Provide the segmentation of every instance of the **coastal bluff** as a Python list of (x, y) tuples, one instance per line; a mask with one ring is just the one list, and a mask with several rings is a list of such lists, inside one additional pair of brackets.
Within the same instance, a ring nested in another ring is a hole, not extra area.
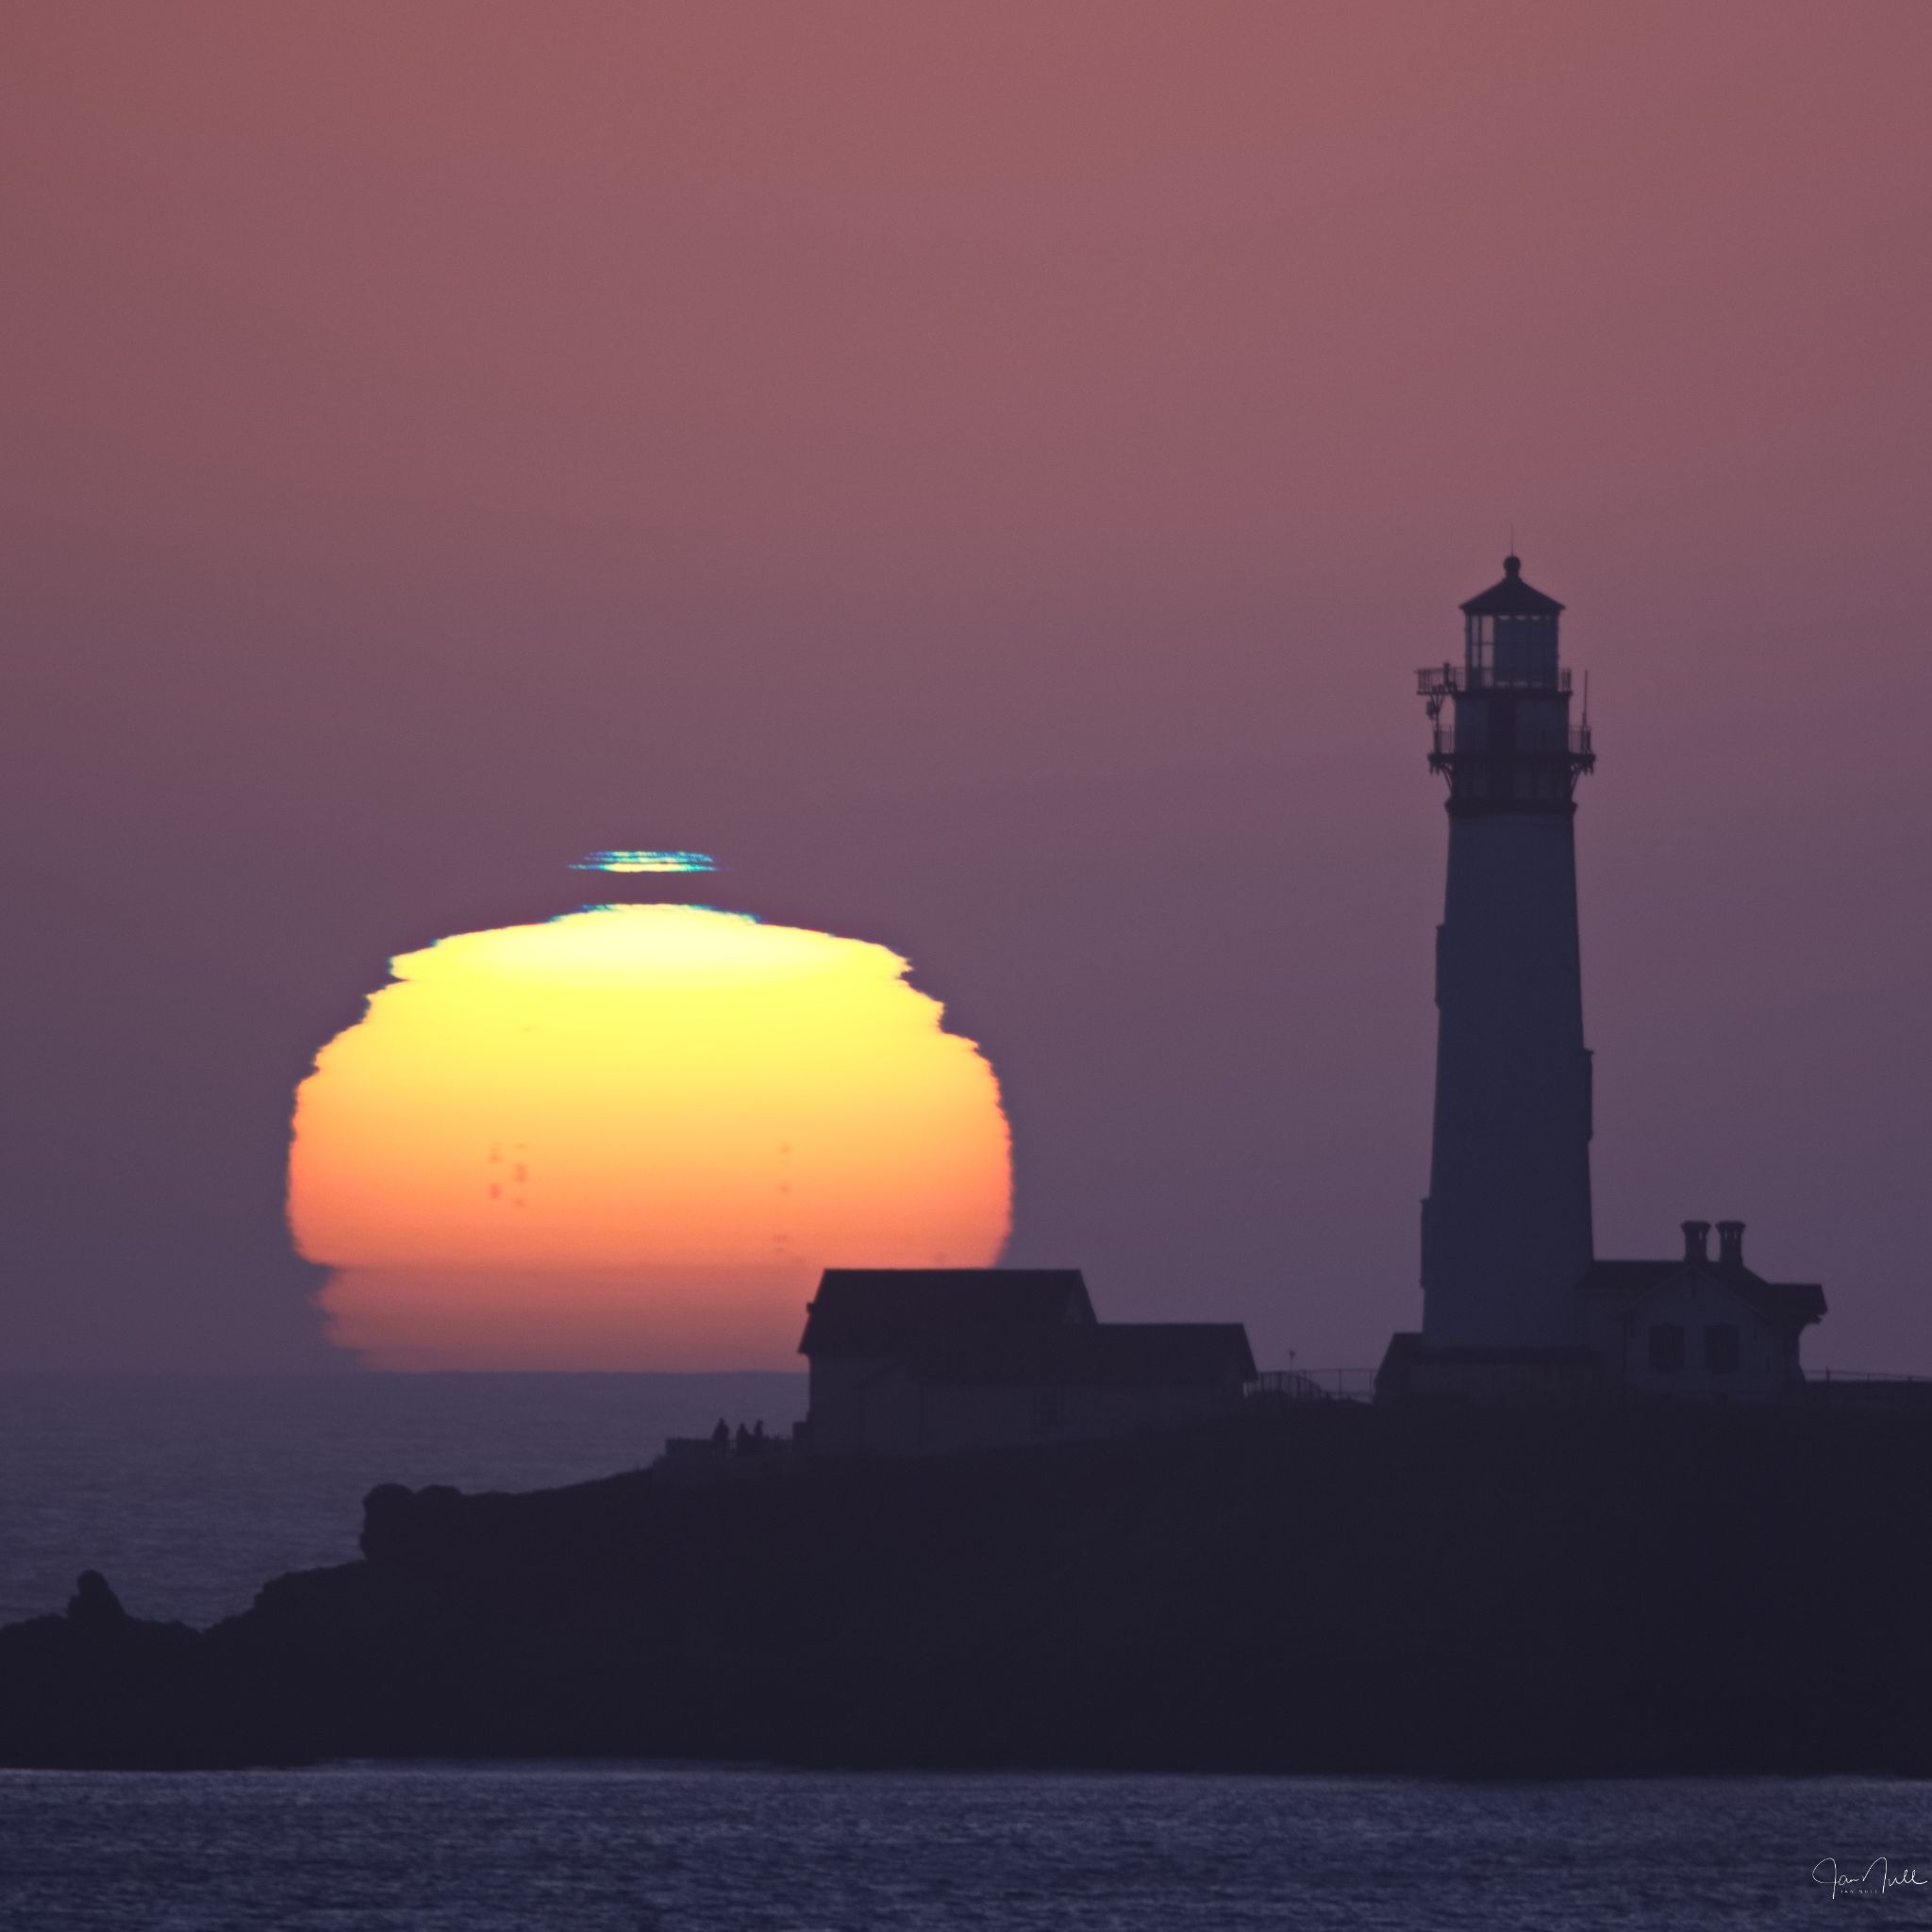
[(366, 1498), (361, 1561), (275, 1578), (245, 1613), (202, 1631), (140, 1621), (90, 1572), (67, 1610), (0, 1629), (0, 1762), (11, 1766), (221, 1766), (358, 1757), (653, 1757), (862, 1766), (1027, 1766), (1473, 1775), (1804, 1773), (1932, 1774), (1932, 1533), (1925, 1524), (1932, 1417), (1756, 1408), (1402, 1411), (1314, 1403), (1257, 1405), (1235, 1419), (1124, 1440), (914, 1461), (776, 1466), (739, 1480), (679, 1482), (653, 1471), (521, 1495), (378, 1487)]

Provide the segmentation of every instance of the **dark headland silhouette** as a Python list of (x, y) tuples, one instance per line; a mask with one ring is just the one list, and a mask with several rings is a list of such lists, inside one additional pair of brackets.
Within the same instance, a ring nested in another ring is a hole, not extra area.
[(689, 1483), (654, 1471), (520, 1496), (379, 1488), (366, 1501), (360, 1562), (276, 1578), (247, 1612), (204, 1632), (135, 1621), (90, 1576), (67, 1612), (0, 1630), (0, 1763), (190, 1767), (373, 1757), (661, 1756), (819, 1764), (1544, 1774), (1822, 1772), (1932, 1775), (1931, 1541), (1922, 1532), (1932, 1417), (1786, 1406), (1374, 1407), (1344, 1402), (1254, 1402), (1230, 1419), (1112, 1440), (920, 1458), (796, 1459), (772, 1479)]
[(1446, 915), (1438, 939), (1439, 1051), (1420, 1332), (1393, 1337), (1370, 1404), (1325, 1399), (1305, 1376), (1260, 1376), (1238, 1324), (1100, 1323), (1078, 1271), (828, 1271), (807, 1315), (809, 1424), (787, 1443), (723, 1422), (647, 1472), (523, 1496), (380, 1487), (366, 1499), (360, 1562), (276, 1578), (245, 1614), (201, 1632), (133, 1619), (92, 1571), (65, 1612), (0, 1630), (0, 1763), (190, 1766), (384, 1756), (639, 1755), (826, 1763), (1513, 1774), (1843, 1772), (1932, 1774), (1932, 1552), (1922, 1506), (1932, 1459), (1932, 1382), (1807, 1380), (1799, 1343), (1825, 1308), (1817, 1285), (1771, 1280), (1745, 1264), (1742, 1223), (1686, 1221), (1682, 1254), (1647, 1262), (1598, 1259), (1590, 1226), (1591, 1059), (1583, 1037), (1574, 852), (1574, 788), (1595, 758), (1557, 655), (1558, 603), (1527, 586), (1512, 556), (1502, 582), (1464, 606), (1464, 661), (1422, 674), (1451, 822)]

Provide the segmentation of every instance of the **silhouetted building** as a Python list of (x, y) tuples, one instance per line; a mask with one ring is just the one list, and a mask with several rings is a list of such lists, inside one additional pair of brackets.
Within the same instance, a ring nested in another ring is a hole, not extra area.
[(1238, 1407), (1256, 1366), (1241, 1324), (1100, 1324), (1076, 1270), (831, 1270), (824, 1274), (800, 1344), (811, 1375), (806, 1441), (813, 1455), (911, 1455), (1114, 1435), (1186, 1422)]
[(1588, 717), (1572, 724), (1572, 674), (1558, 660), (1559, 602), (1527, 585), (1512, 554), (1501, 581), (1463, 605), (1463, 659), (1418, 674), (1434, 732), (1428, 764), (1447, 780), (1450, 835), (1444, 919), (1437, 933), (1438, 1053), (1429, 1192), (1422, 1215), (1423, 1331), (1394, 1337), (1376, 1380), (1377, 1397), (1452, 1396), (1482, 1400), (1564, 1399), (1603, 1391), (1770, 1398), (1802, 1386), (1798, 1337), (1825, 1311), (1818, 1286), (1771, 1283), (1742, 1265), (1740, 1223), (1722, 1223), (1718, 1260), (1705, 1257), (1706, 1223), (1686, 1223), (1686, 1255), (1670, 1262), (1594, 1260), (1591, 1198), (1591, 1060), (1584, 1043), (1574, 837), (1576, 781), (1595, 766)]
[(1826, 1312), (1820, 1285), (1768, 1281), (1743, 1262), (1743, 1223), (1718, 1223), (1719, 1251), (1714, 1259), (1708, 1254), (1709, 1223), (1683, 1223), (1684, 1253), (1672, 1260), (1594, 1260), (1584, 1274), (1580, 1296), (1588, 1330), (1608, 1371), (1622, 1386), (1640, 1392), (1761, 1400), (1791, 1393), (1805, 1382), (1798, 1357), (1801, 1333)]

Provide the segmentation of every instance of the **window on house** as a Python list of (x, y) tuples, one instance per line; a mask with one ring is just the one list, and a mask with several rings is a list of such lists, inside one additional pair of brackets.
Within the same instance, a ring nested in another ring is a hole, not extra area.
[(1704, 1330), (1704, 1365), (1707, 1371), (1721, 1373), (1736, 1372), (1740, 1363), (1740, 1329), (1734, 1324), (1713, 1324)]
[(1683, 1367), (1685, 1358), (1685, 1330), (1680, 1324), (1655, 1324), (1649, 1330), (1649, 1362), (1652, 1370), (1665, 1372), (1676, 1371)]

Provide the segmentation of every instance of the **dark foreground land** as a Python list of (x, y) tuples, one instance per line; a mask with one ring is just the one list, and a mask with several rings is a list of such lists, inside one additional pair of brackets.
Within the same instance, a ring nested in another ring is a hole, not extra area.
[(393, 1756), (662, 1756), (847, 1764), (1520, 1774), (1839, 1772), (1932, 1774), (1930, 1420), (1737, 1411), (1403, 1414), (1332, 1404), (1260, 1409), (1233, 1424), (1160, 1437), (907, 1465), (789, 1470), (745, 1482), (667, 1483), (647, 1474), (518, 1496), (378, 1488), (367, 1500), (360, 1562), (274, 1580), (248, 1612), (204, 1632), (135, 1621), (90, 1576), (67, 1612), (0, 1630), (0, 1764), (192, 1766)]

